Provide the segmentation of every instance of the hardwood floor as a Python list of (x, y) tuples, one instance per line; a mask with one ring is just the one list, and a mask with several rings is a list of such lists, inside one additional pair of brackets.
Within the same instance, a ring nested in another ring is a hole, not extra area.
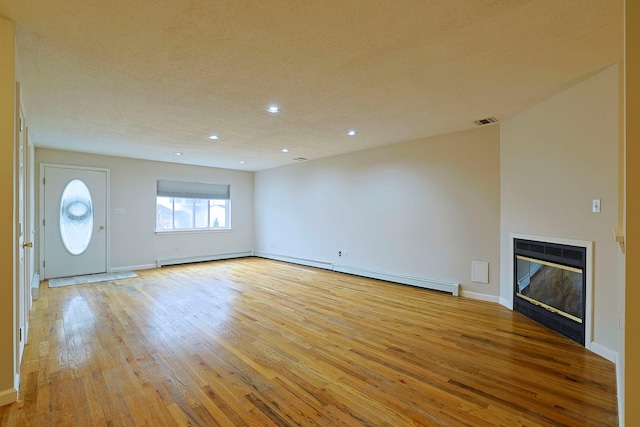
[(43, 284), (31, 318), (31, 330), (21, 371), (20, 402), (0, 408), (0, 426), (27, 426), (218, 426), (418, 426), (617, 426), (615, 365), (519, 314), (493, 304), (390, 283), (255, 258), (250, 258), (140, 271), (138, 278), (50, 289)]

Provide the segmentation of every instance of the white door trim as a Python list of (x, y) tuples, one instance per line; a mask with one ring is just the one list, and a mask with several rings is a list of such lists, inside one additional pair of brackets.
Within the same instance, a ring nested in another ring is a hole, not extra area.
[(97, 171), (106, 173), (106, 184), (105, 207), (106, 213), (105, 217), (106, 237), (105, 235), (106, 243), (105, 263), (107, 272), (111, 272), (110, 261), (110, 169), (106, 168), (90, 167), (85, 166), (69, 165), (46, 163), (41, 163), (39, 170), (39, 228), (40, 232), (39, 251), (39, 264), (37, 270), (41, 273), (41, 277), (45, 277), (42, 262), (45, 258), (44, 249), (44, 232), (43, 220), (45, 217), (45, 205), (44, 198), (45, 186), (43, 181), (45, 168), (48, 167), (69, 169), (82, 170)]
[(17, 389), (20, 381), (20, 367), (24, 352), (25, 338), (29, 316), (29, 311), (26, 306), (27, 296), (25, 285), (27, 281), (25, 274), (25, 253), (30, 249), (23, 246), (27, 238), (26, 226), (25, 222), (26, 214), (25, 204), (26, 198), (25, 167), (26, 168), (24, 159), (26, 150), (24, 134), (25, 116), (21, 100), (20, 82), (16, 82), (15, 86), (16, 94), (15, 106), (16, 108), (15, 115), (14, 168), (14, 203), (15, 235), (17, 236), (14, 260), (14, 318), (13, 322), (14, 332), (14, 383)]

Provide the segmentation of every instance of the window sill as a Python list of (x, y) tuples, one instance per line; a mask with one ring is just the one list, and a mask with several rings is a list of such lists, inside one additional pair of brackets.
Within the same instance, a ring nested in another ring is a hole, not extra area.
[(232, 232), (232, 228), (222, 228), (220, 229), (198, 229), (176, 230), (155, 230), (155, 235), (165, 235), (186, 234), (197, 234), (218, 233)]

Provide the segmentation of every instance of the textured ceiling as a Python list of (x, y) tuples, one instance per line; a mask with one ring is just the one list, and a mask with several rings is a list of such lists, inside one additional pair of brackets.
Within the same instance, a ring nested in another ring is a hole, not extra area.
[[(0, 0), (0, 15), (15, 21), (21, 80), (31, 138), (37, 146), (146, 159), (248, 170), (258, 170), (294, 163), (297, 156), (313, 159), (472, 128), (474, 120), (494, 116), (502, 121), (600, 69), (622, 60), (622, 0), (322, 0), (318, 1), (108, 0)], [(269, 104), (279, 104), (283, 112), (274, 116), (265, 111)], [(357, 137), (345, 136), (349, 129), (358, 129)], [(222, 139), (211, 142), (207, 137), (214, 132)]]

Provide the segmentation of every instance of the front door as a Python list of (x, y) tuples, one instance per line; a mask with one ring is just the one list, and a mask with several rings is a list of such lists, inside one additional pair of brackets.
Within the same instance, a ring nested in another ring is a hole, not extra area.
[(106, 255), (107, 251), (106, 224), (107, 171), (98, 169), (76, 168), (69, 166), (45, 165), (43, 169), (44, 201), (43, 244), (44, 252), (42, 267), (44, 279), (99, 273), (106, 273), (107, 266)]

